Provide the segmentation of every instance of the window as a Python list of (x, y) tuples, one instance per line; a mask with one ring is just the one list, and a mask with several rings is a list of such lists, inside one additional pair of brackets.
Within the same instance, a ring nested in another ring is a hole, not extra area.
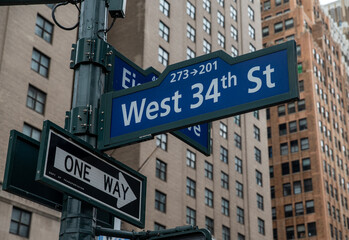
[(297, 132), (297, 122), (296, 121), (292, 121), (288, 123), (289, 127), (289, 133), (292, 133)]
[(169, 29), (161, 20), (159, 23), (159, 34), (161, 37), (162, 38), (167, 42), (169, 42)]
[(253, 22), (254, 20), (254, 11), (249, 5), (248, 7), (248, 16)]
[(268, 146), (268, 157), (270, 158), (274, 157), (273, 156), (272, 146)]
[(243, 184), (237, 181), (236, 182), (236, 194), (239, 198), (243, 199)]
[(225, 163), (228, 163), (228, 150), (225, 148), (221, 146), (220, 151), (220, 160)]
[(238, 56), (238, 50), (232, 45), (231, 49), (232, 53), (232, 57), (234, 57)]
[(221, 206), (221, 210), (222, 214), (226, 215), (224, 216), (229, 216), (229, 201), (223, 198), (222, 197)]
[(238, 236), (237, 240), (245, 240), (245, 236), (239, 233), (238, 232)]
[(230, 14), (231, 18), (235, 21), (237, 21), (237, 10), (232, 6), (230, 6)]
[(273, 166), (269, 166), (269, 172), (270, 178), (273, 178), (274, 176), (274, 167)]
[(282, 163), (281, 168), (282, 166), (282, 175), (286, 175), (290, 173), (289, 163), (287, 161), (286, 163)]
[(288, 143), (281, 143), (280, 146), (280, 154), (283, 155), (288, 155)]
[(38, 129), (28, 124), (24, 123), (22, 133), (38, 141), (40, 141), (41, 135), (41, 131)]
[(309, 143), (308, 138), (302, 138), (300, 141), (301, 145), (301, 149), (302, 151), (305, 150), (309, 149)]
[(231, 37), (236, 41), (238, 41), (238, 31), (235, 27), (231, 25), (231, 29), (230, 27), (231, 31)]
[(206, 161), (205, 162), (205, 177), (207, 177), (207, 178), (212, 180), (213, 178), (213, 165), (210, 163)]
[(223, 225), (222, 228), (222, 240), (230, 240), (230, 228), (227, 227)]
[(165, 226), (155, 222), (154, 225), (154, 230), (157, 231), (166, 229), (166, 227)]
[(268, 139), (271, 139), (272, 138), (271, 127), (267, 127), (267, 135)]
[(297, 56), (301, 56), (301, 47), (302, 46), (298, 45), (296, 47)]
[(274, 199), (275, 197), (275, 187), (273, 186), (270, 187), (271, 199)]
[(307, 129), (307, 119), (305, 118), (301, 119), (299, 121), (299, 130), (302, 131)]
[(294, 232), (294, 227), (292, 226), (287, 226), (286, 229), (286, 238), (287, 240), (291, 240), (295, 239)]
[(304, 213), (303, 202), (297, 202), (299, 203), (295, 203), (295, 216), (304, 215)]
[(293, 190), (294, 194), (300, 194), (302, 191), (301, 182), (299, 181), (294, 181), (293, 184)]
[(271, 6), (270, 0), (266, 1), (265, 0), (263, 7), (264, 11), (268, 10), (272, 7)]
[(31, 69), (43, 76), (43, 77), (48, 78), (48, 73), (50, 61), (50, 58), (45, 55), (37, 50), (35, 49), (33, 49), (31, 63)]
[(249, 52), (253, 52), (257, 50), (256, 49), (250, 42), (249, 47)]
[(39, 36), (49, 43), (52, 43), (53, 28), (53, 24), (48, 21), (39, 15), (37, 15), (35, 30), (35, 34)]
[(186, 194), (194, 198), (195, 198), (196, 194), (196, 182), (193, 180), (189, 178), (187, 178), (186, 187)]
[(189, 150), (187, 150), (187, 166), (188, 166), (194, 169), (196, 168), (196, 154)]
[(262, 32), (262, 36), (265, 37), (269, 35), (269, 27), (267, 26), (265, 27), (263, 27)]
[(226, 189), (229, 189), (229, 177), (226, 173), (222, 172), (221, 173), (221, 186)]
[(284, 208), (284, 214), (285, 218), (288, 217), (292, 217), (293, 215), (293, 211), (292, 204), (287, 204), (289, 205), (285, 205)]
[(250, 25), (249, 24), (248, 30), (249, 36), (253, 39), (255, 39), (255, 29)]
[(293, 161), (292, 162), (292, 173), (296, 173), (300, 172), (300, 164), (299, 160), (295, 160)]
[(282, 105), (278, 106), (278, 116), (284, 116), (285, 114), (285, 105)]
[(220, 136), (224, 138), (225, 139), (227, 139), (227, 125), (221, 122), (220, 123)]
[(305, 99), (298, 101), (298, 111), (302, 111), (306, 109), (305, 103)]
[(14, 207), (13, 206), (11, 218), (10, 228), (9, 232), (16, 235), (20, 235), (18, 236), (29, 238), (29, 234), (31, 219), (31, 213), (21, 209)]
[(253, 116), (257, 119), (259, 120), (259, 110), (255, 110), (253, 113)]
[(285, 20), (285, 30), (289, 29), (294, 27), (294, 21), (292, 17), (291, 19), (289, 19)]
[(41, 114), (44, 114), (46, 98), (46, 93), (45, 93), (40, 90), (36, 88), (31, 85), (29, 85), (28, 89), (26, 105), (29, 108)]
[(299, 224), (301, 225), (297, 225), (297, 237), (300, 238), (304, 238), (306, 237), (305, 228), (304, 224)]
[(288, 106), (288, 114), (291, 114), (296, 112), (295, 103), (293, 102), (291, 103), (289, 103)]
[(283, 0), (275, 0), (275, 6), (277, 6), (281, 5), (282, 1)]
[(242, 160), (239, 158), (235, 156), (235, 169), (237, 172), (242, 174), (243, 171), (242, 166)]
[(240, 149), (242, 148), (241, 143), (241, 136), (236, 133), (234, 133), (234, 138), (235, 146)]
[(195, 58), (196, 55), (194, 51), (188, 47), (187, 48), (187, 59), (190, 59)]
[(206, 55), (207, 54), (211, 52), (211, 44), (204, 39), (203, 42), (203, 51)]
[(168, 2), (165, 0), (160, 0), (160, 3), (159, 8), (162, 13), (164, 13), (164, 15), (169, 17), (170, 6)]
[(234, 123), (238, 126), (240, 127), (241, 125), (241, 115), (237, 115), (235, 116), (234, 117)]
[(283, 23), (281, 22), (277, 22), (279, 23), (274, 24), (274, 32), (277, 33), (283, 31)]
[(308, 232), (308, 236), (310, 237), (315, 236), (317, 235), (316, 228), (316, 222), (312, 222), (307, 224)]
[(223, 48), (225, 48), (225, 39), (224, 35), (219, 32), (218, 33), (218, 45), (219, 45)]
[(186, 223), (190, 225), (196, 225), (196, 212), (195, 210), (188, 207), (187, 206), (186, 213)]
[(203, 0), (203, 7), (209, 14), (211, 11), (211, 4), (210, 0)]
[(195, 19), (195, 13), (196, 11), (195, 6), (188, 1), (187, 2), (187, 14), (193, 19)]
[(283, 196), (287, 196), (291, 195), (291, 184), (290, 183), (286, 183), (284, 184), (283, 185)]
[(206, 188), (205, 189), (205, 204), (210, 207), (213, 207), (213, 192), (210, 190)]
[(165, 66), (167, 66), (169, 61), (169, 56), (168, 52), (161, 47), (159, 47), (158, 52), (158, 61)]
[(304, 91), (304, 80), (300, 80), (299, 83), (299, 91), (302, 92)]
[(265, 235), (265, 224), (264, 220), (263, 220), (259, 218), (258, 219), (258, 232), (263, 235)]
[(167, 169), (167, 164), (164, 162), (158, 159), (156, 159), (156, 177), (157, 177), (162, 180), (166, 181)]
[(166, 211), (166, 194), (163, 193), (157, 190), (155, 190), (155, 209), (159, 210), (160, 211), (165, 213)]
[(254, 125), (254, 138), (259, 141), (260, 141), (260, 129), (258, 127)]
[(287, 134), (287, 130), (286, 123), (282, 123), (284, 124), (279, 124), (279, 136), (286, 135)]
[(313, 190), (312, 184), (312, 180), (311, 178), (309, 179), (304, 179), (304, 192), (308, 192)]
[(262, 210), (264, 210), (264, 201), (263, 196), (257, 193), (256, 195), (257, 199), (257, 207)]
[(226, 26), (225, 25), (224, 15), (219, 11), (217, 13), (217, 20), (218, 24), (222, 27)]
[(203, 29), (206, 33), (211, 34), (211, 25), (210, 21), (208, 21), (204, 16), (203, 21)]
[(167, 149), (167, 134), (159, 134), (161, 135), (157, 135), (156, 138), (156, 146), (158, 146), (162, 149), (166, 151)]
[(187, 37), (193, 42), (195, 42), (196, 31), (195, 30), (191, 25), (187, 24)]
[(302, 158), (302, 163), (303, 171), (310, 170), (311, 168), (311, 163), (310, 158), (304, 158), (303, 160)]
[(299, 149), (298, 144), (298, 140), (294, 140), (290, 142), (290, 147), (291, 153), (299, 152), (298, 151)]
[(237, 207), (237, 222), (241, 224), (244, 224), (244, 209), (243, 209), (239, 207)]
[(277, 216), (276, 212), (276, 208), (274, 207), (272, 207), (272, 220), (276, 220)]
[(256, 171), (256, 184), (260, 186), (264, 186), (263, 185), (262, 173), (257, 170)]
[(261, 150), (256, 147), (254, 147), (255, 156), (255, 160), (259, 163), (261, 163)]
[(214, 220), (206, 216), (205, 219), (205, 228), (209, 230), (212, 235), (214, 235)]

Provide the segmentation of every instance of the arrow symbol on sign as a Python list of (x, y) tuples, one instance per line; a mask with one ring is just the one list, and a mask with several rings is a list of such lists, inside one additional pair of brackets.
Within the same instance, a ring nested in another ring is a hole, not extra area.
[(189, 73), (194, 75), (192, 76), (195, 76), (198, 71), (195, 69), (194, 68), (193, 72)]
[(118, 180), (106, 174), (104, 174), (104, 190), (109, 194), (117, 198), (117, 202), (116, 204), (117, 208), (120, 208), (132, 202), (137, 199), (126, 180), (121, 172), (119, 174), (119, 178)]

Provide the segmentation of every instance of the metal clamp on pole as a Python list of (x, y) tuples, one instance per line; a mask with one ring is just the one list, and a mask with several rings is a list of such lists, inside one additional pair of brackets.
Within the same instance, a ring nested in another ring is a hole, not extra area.
[(98, 65), (108, 72), (111, 71), (111, 64), (112, 46), (107, 43), (101, 39), (97, 38), (90, 39), (86, 38), (80, 38), (77, 43), (72, 45), (71, 57), (70, 64), (70, 69), (76, 69), (80, 64), (93, 63)]
[(68, 130), (72, 133), (78, 135), (82, 134), (97, 135), (97, 108), (93, 109), (93, 108), (91, 105), (84, 107), (77, 107), (73, 108), (71, 112), (66, 112), (66, 120), (65, 118), (66, 126), (66, 130)]

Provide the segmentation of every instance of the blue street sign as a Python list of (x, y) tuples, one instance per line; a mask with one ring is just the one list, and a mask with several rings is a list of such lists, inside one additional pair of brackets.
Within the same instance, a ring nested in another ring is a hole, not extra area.
[(298, 86), (295, 41), (289, 42), (258, 51), (234, 58), (221, 51), (216, 52), (168, 66), (156, 81), (133, 88), (106, 94), (102, 96), (100, 134), (106, 144), (116, 146), (125, 144), (133, 139), (194, 125), (200, 123), (211, 121), (297, 99), (299, 95)]
[[(123, 90), (157, 80), (160, 73), (151, 67), (145, 70), (144, 70), (115, 50), (114, 51), (114, 62), (111, 77), (113, 85), (108, 88), (116, 91)], [(205, 123), (199, 125), (187, 128), (182, 129), (172, 132), (172, 134), (196, 149), (206, 155), (210, 154), (210, 123)], [(103, 142), (99, 147), (99, 149), (104, 149)]]

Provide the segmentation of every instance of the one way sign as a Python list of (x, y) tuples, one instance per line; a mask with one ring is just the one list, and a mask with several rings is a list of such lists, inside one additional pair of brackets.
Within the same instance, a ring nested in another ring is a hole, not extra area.
[(40, 148), (36, 179), (45, 183), (61, 191), (76, 197), (95, 206), (105, 210), (126, 221), (139, 227), (144, 227), (145, 205), (146, 177), (133, 170), (121, 163), (95, 150), (80, 139), (48, 121), (44, 122), (43, 136)]

